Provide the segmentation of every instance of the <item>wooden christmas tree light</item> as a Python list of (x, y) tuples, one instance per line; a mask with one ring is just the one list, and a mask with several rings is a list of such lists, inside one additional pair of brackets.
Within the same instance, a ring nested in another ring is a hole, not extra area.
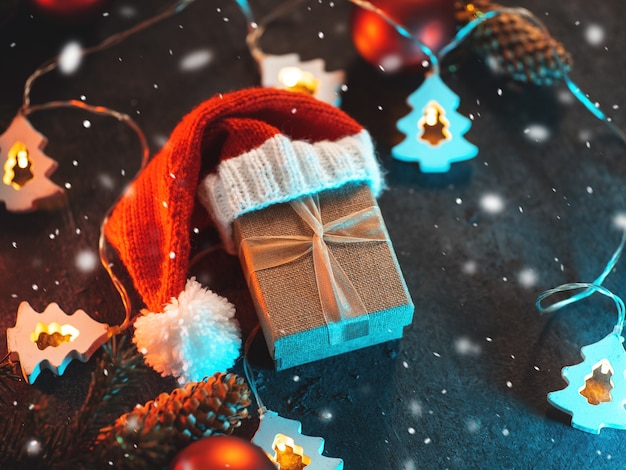
[(9, 352), (14, 360), (19, 360), (23, 376), (33, 384), (44, 368), (50, 369), (54, 374), (62, 375), (71, 361), (76, 359), (86, 363), (92, 355), (109, 337), (109, 326), (91, 319), (83, 310), (78, 310), (71, 315), (67, 315), (56, 303), (50, 303), (42, 313), (37, 312), (26, 302), (22, 302), (18, 308), (17, 319), (15, 326), (7, 329), (7, 343)]
[(46, 138), (35, 130), (24, 116), (18, 114), (4, 133), (0, 135), (0, 162), (2, 162), (2, 184), (0, 184), (0, 200), (4, 202), (7, 210), (13, 212), (25, 212), (34, 210), (39, 201), (63, 193), (63, 189), (52, 182), (49, 178), (56, 168), (58, 163), (46, 155), (42, 150), (46, 143)]
[(617, 429), (626, 429), (626, 411), (624, 407), (626, 400), (626, 379), (623, 374), (626, 369), (626, 353), (623, 347), (623, 339), (620, 335), (612, 333), (600, 341), (582, 348), (581, 352), (584, 359), (582, 363), (563, 368), (562, 376), (569, 383), (566, 388), (548, 394), (548, 401), (554, 406), (567, 413), (572, 415), (572, 427), (597, 435), (604, 426)]
[(398, 121), (397, 128), (406, 135), (406, 138), (392, 149), (393, 158), (409, 162), (419, 162), (422, 172), (444, 172), (449, 171), (451, 163), (472, 158), (478, 153), (478, 148), (466, 140), (463, 136), (471, 128), (471, 121), (457, 112), (460, 100), (443, 82), (438, 74), (431, 74), (424, 82), (407, 100), (413, 111)]

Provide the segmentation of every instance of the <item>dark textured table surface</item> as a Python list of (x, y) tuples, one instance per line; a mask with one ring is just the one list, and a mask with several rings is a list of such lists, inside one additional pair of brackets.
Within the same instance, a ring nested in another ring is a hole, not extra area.
[[(422, 174), (417, 166), (392, 160), (389, 149), (403, 137), (395, 129), (395, 121), (409, 111), (404, 99), (422, 82), (420, 74), (384, 75), (360, 59), (350, 42), (350, 6), (345, 2), (312, 2), (265, 38), (264, 47), (271, 53), (299, 52), (305, 59), (323, 57), (331, 69), (345, 68), (349, 83), (341, 107), (371, 131), (389, 186), (379, 203), (415, 305), (414, 321), (400, 340), (276, 373), (260, 338), (250, 352), (260, 393), (270, 409), (303, 423), (303, 433), (326, 438), (326, 455), (343, 458), (347, 469), (484, 468), (624, 468), (624, 431), (606, 429), (594, 436), (571, 428), (569, 417), (547, 404), (546, 393), (565, 387), (560, 368), (581, 362), (580, 348), (607, 336), (616, 321), (612, 304), (597, 296), (554, 316), (540, 316), (533, 304), (539, 292), (565, 282), (590, 281), (599, 274), (622, 236), (614, 220), (626, 211), (624, 144), (570, 95), (563, 84), (548, 88), (513, 85), (495, 76), (470, 54), (457, 54), (458, 72), (443, 74), (444, 81), (461, 97), (460, 112), (475, 117), (466, 138), (479, 147), (479, 155), (444, 174)], [(31, 123), (50, 140), (45, 152), (60, 163), (51, 180), (62, 186), (70, 184), (64, 206), (29, 214), (0, 213), (0, 332), (14, 325), (18, 303), (26, 299), (39, 311), (54, 300), (67, 312), (81, 308), (103, 321), (120, 322), (122, 309), (115, 290), (102, 268), (85, 269), (96, 254), (100, 220), (139, 166), (140, 148), (132, 131), (110, 118), (94, 116), (74, 108), (33, 113)], [(197, 1), (183, 12), (157, 24), (110, 49), (87, 56), (76, 74), (50, 73), (34, 84), (33, 102), (86, 97), (87, 101), (133, 115), (144, 131), (153, 153), (161, 147), (177, 121), (197, 104), (217, 93), (258, 85), (258, 70), (245, 45), (246, 24), (233, 1)], [(537, 14), (574, 57), (571, 78), (612, 116), (616, 125), (626, 130), (624, 4), (619, 0), (597, 2), (520, 0), (518, 4)], [(25, 78), (44, 60), (58, 53), (71, 38), (89, 46), (156, 13), (166, 3), (118, 0), (106, 15), (87, 27), (67, 27), (30, 17), (23, 8), (0, 29), (0, 126), (6, 127), (20, 104)], [(199, 267), (213, 289), (235, 301), (246, 333), (253, 325), (252, 307), (237, 260), (217, 252)], [(60, 399), (60, 421), (84, 398), (91, 364), (76, 363), (60, 379), (44, 372), (34, 387)], [(174, 384), (153, 375), (135, 401), (143, 403)], [(626, 260), (618, 265), (605, 284), (618, 294), (625, 295)], [(33, 387), (18, 383), (15, 400), (27, 404)], [(260, 16), (277, 2), (252, 2)], [(193, 53), (207, 62), (196, 68), (188, 66)]]

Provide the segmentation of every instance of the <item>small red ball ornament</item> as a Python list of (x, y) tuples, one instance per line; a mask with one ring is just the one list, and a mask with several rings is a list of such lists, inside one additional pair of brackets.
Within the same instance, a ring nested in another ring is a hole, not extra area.
[(106, 10), (113, 0), (27, 0), (31, 7), (35, 12), (50, 20), (65, 22), (73, 22), (86, 21), (92, 19)]
[(212, 436), (197, 441), (183, 449), (175, 458), (170, 465), (170, 470), (276, 470), (276, 467), (259, 447), (246, 440), (230, 436)]
[[(410, 69), (420, 65), (427, 58), (415, 42), (403, 36), (381, 16), (362, 7), (354, 6), (351, 31), (353, 41), (358, 52), (368, 62), (384, 71), (391, 72)], [(455, 17), (454, 0), (373, 0), (372, 4), (384, 11), (389, 17), (404, 27), (436, 53), (453, 39), (455, 32)]]

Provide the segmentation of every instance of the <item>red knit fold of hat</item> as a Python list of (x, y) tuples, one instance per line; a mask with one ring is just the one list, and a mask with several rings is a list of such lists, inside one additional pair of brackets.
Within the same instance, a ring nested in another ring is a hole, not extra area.
[(186, 280), (190, 251), (191, 219), (196, 203), (196, 192), (200, 178), (215, 168), (220, 161), (233, 157), (259, 146), (269, 138), (280, 133), (295, 140), (318, 141), (326, 140), (334, 141), (361, 131), (362, 127), (339, 109), (303, 94), (268, 88), (253, 88), (216, 96), (204, 102), (183, 118), (173, 131), (168, 142), (140, 174), (114, 209), (105, 228), (105, 236), (118, 253), (148, 309), (155, 312), (161, 311), (164, 305), (183, 290)]

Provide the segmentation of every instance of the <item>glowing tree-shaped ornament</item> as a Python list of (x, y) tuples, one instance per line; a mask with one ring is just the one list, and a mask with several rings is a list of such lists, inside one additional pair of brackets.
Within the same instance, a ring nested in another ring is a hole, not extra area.
[(324, 60), (318, 58), (304, 62), (300, 61), (298, 54), (287, 54), (285, 55), (264, 55), (260, 62), (262, 86), (283, 89), (290, 91), (305, 93), (327, 103), (337, 106), (340, 104), (340, 87), (345, 83), (345, 73), (340, 70), (326, 73)]
[[(581, 300), (595, 293), (599, 293), (613, 300), (617, 310), (618, 320), (612, 332), (603, 339), (593, 344), (581, 348), (582, 363), (562, 368), (562, 376), (568, 384), (566, 388), (548, 394), (548, 401), (554, 406), (572, 416), (571, 424), (575, 428), (598, 435), (603, 427), (626, 429), (626, 351), (624, 350), (622, 333), (626, 317), (626, 307), (622, 299), (601, 285), (606, 276), (612, 271), (626, 243), (626, 232), (624, 232), (621, 243), (602, 273), (593, 283), (568, 283), (546, 291), (539, 295), (536, 304), (539, 311), (543, 313), (554, 312), (570, 304)], [(582, 289), (581, 292), (547, 306), (542, 305), (543, 301), (552, 295)]]
[(399, 160), (410, 162), (419, 162), (421, 171), (426, 172), (445, 172), (449, 171), (451, 163), (473, 158), (478, 152), (478, 148), (465, 139), (464, 134), (471, 128), (471, 121), (456, 111), (460, 102), (459, 97), (448, 88), (438, 74), (434, 73), (427, 77), (421, 86), (407, 98), (407, 102), (414, 110), (397, 122), (397, 128), (406, 135), (406, 138), (392, 149), (392, 156)]
[(572, 427), (591, 433), (598, 434), (603, 426), (618, 429), (626, 429), (626, 377), (626, 352), (623, 346), (624, 338), (617, 334), (613, 333), (596, 343), (584, 347), (580, 350), (584, 361), (579, 364), (563, 368), (562, 376), (569, 383), (565, 389), (549, 393), (548, 400), (552, 405), (567, 413), (572, 415)]
[(55, 303), (50, 303), (42, 313), (36, 312), (28, 302), (22, 302), (18, 308), (16, 326), (7, 329), (7, 343), (9, 352), (14, 360), (19, 360), (23, 375), (31, 384), (35, 381), (43, 369), (47, 368), (57, 375), (62, 375), (69, 364), (73, 359), (78, 359), (85, 363), (91, 356), (110, 336), (110, 329), (108, 325), (95, 321), (82, 310), (77, 310), (73, 315), (68, 315)]
[(63, 189), (49, 180), (49, 176), (53, 173), (57, 166), (56, 162), (44, 154), (42, 150), (46, 143), (46, 139), (34, 129), (23, 115), (17, 115), (4, 133), (0, 137), (0, 156), (2, 176), (0, 187), (0, 200), (4, 201), (7, 210), (13, 212), (25, 212), (34, 210), (38, 201), (63, 193)]
[(284, 418), (272, 411), (264, 411), (261, 416), (260, 426), (252, 440), (254, 444), (262, 448), (271, 460), (276, 463), (281, 470), (344, 470), (343, 460), (335, 458), (326, 457), (321, 455), (324, 447), (324, 439), (320, 437), (314, 437), (301, 434), (301, 422)]

